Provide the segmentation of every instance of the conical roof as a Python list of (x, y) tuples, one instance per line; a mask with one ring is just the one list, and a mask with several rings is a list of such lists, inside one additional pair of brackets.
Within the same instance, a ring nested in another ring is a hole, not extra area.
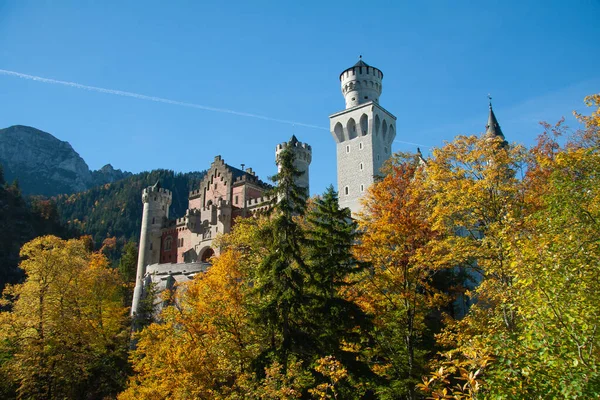
[(491, 102), (490, 101), (489, 110), (489, 114), (488, 121), (486, 127), (486, 136), (493, 137), (500, 137), (503, 139), (505, 138), (498, 122), (492, 108)]

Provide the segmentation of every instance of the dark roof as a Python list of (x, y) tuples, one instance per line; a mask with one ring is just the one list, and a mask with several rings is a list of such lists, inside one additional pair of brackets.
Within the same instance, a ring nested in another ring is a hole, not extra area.
[(488, 122), (486, 126), (486, 135), (492, 137), (500, 137), (503, 139), (505, 138), (503, 134), (499, 124), (493, 111), (491, 103), (490, 104), (489, 109), (489, 113)]
[(297, 138), (296, 139), (295, 135), (292, 135), (292, 136), (289, 142), (292, 144), (295, 144), (299, 142)]
[(340, 81), (342, 78), (343, 74), (347, 71), (351, 70), (356, 67), (364, 67), (376, 69), (380, 72), (382, 77), (383, 77), (383, 73), (377, 68), (369, 65), (362, 60), (362, 56), (360, 56), (359, 61), (353, 65), (353, 66), (346, 69), (340, 74)]

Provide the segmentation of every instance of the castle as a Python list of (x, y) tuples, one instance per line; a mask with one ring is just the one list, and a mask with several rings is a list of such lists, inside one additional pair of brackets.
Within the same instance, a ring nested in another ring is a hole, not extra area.
[[(220, 156), (216, 156), (198, 188), (189, 193), (189, 204), (185, 215), (177, 219), (169, 219), (169, 208), (173, 195), (158, 184), (144, 189), (142, 194), (143, 210), (136, 279), (131, 312), (133, 316), (137, 313), (144, 290), (153, 284), (158, 291), (173, 288), (176, 283), (190, 281), (196, 274), (208, 270), (210, 258), (220, 251), (212, 245), (216, 235), (230, 232), (237, 217), (247, 218), (260, 210), (270, 207), (273, 199), (266, 195), (271, 186), (260, 180), (250, 168), (243, 170), (228, 165)], [(337, 179), (340, 207), (349, 207), (353, 214), (360, 210), (360, 200), (369, 186), (373, 183), (382, 165), (391, 155), (391, 146), (396, 134), (396, 117), (382, 107), (379, 103), (382, 87), (383, 72), (365, 63), (361, 58), (356, 64), (342, 72), (340, 76), (341, 88), (345, 101), (345, 109), (330, 116), (330, 131), (336, 143), (337, 163)], [(276, 157), (284, 148), (289, 147), (295, 155), (295, 167), (304, 174), (296, 180), (299, 186), (309, 189), (309, 167), (312, 157), (311, 147), (292, 136), (290, 141), (276, 146)], [(494, 136), (503, 136), (490, 104), (490, 113), (485, 135)]]

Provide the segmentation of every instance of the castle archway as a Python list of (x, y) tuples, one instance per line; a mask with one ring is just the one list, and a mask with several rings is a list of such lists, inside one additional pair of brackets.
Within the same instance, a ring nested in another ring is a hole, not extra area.
[(208, 263), (211, 257), (214, 256), (215, 253), (213, 249), (209, 247), (208, 247), (201, 252), (200, 261), (204, 263)]

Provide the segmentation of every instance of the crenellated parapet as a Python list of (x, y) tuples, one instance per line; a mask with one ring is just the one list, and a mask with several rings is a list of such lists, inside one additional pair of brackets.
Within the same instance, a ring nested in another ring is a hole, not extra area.
[(169, 189), (162, 188), (158, 183), (153, 186), (150, 186), (142, 190), (142, 202), (145, 203), (152, 201), (156, 201), (160, 199), (160, 201), (167, 202), (171, 205), (172, 199), (172, 193)]
[(246, 207), (251, 208), (262, 205), (271, 204), (275, 197), (273, 196), (264, 196), (262, 197), (250, 199), (246, 201)]

